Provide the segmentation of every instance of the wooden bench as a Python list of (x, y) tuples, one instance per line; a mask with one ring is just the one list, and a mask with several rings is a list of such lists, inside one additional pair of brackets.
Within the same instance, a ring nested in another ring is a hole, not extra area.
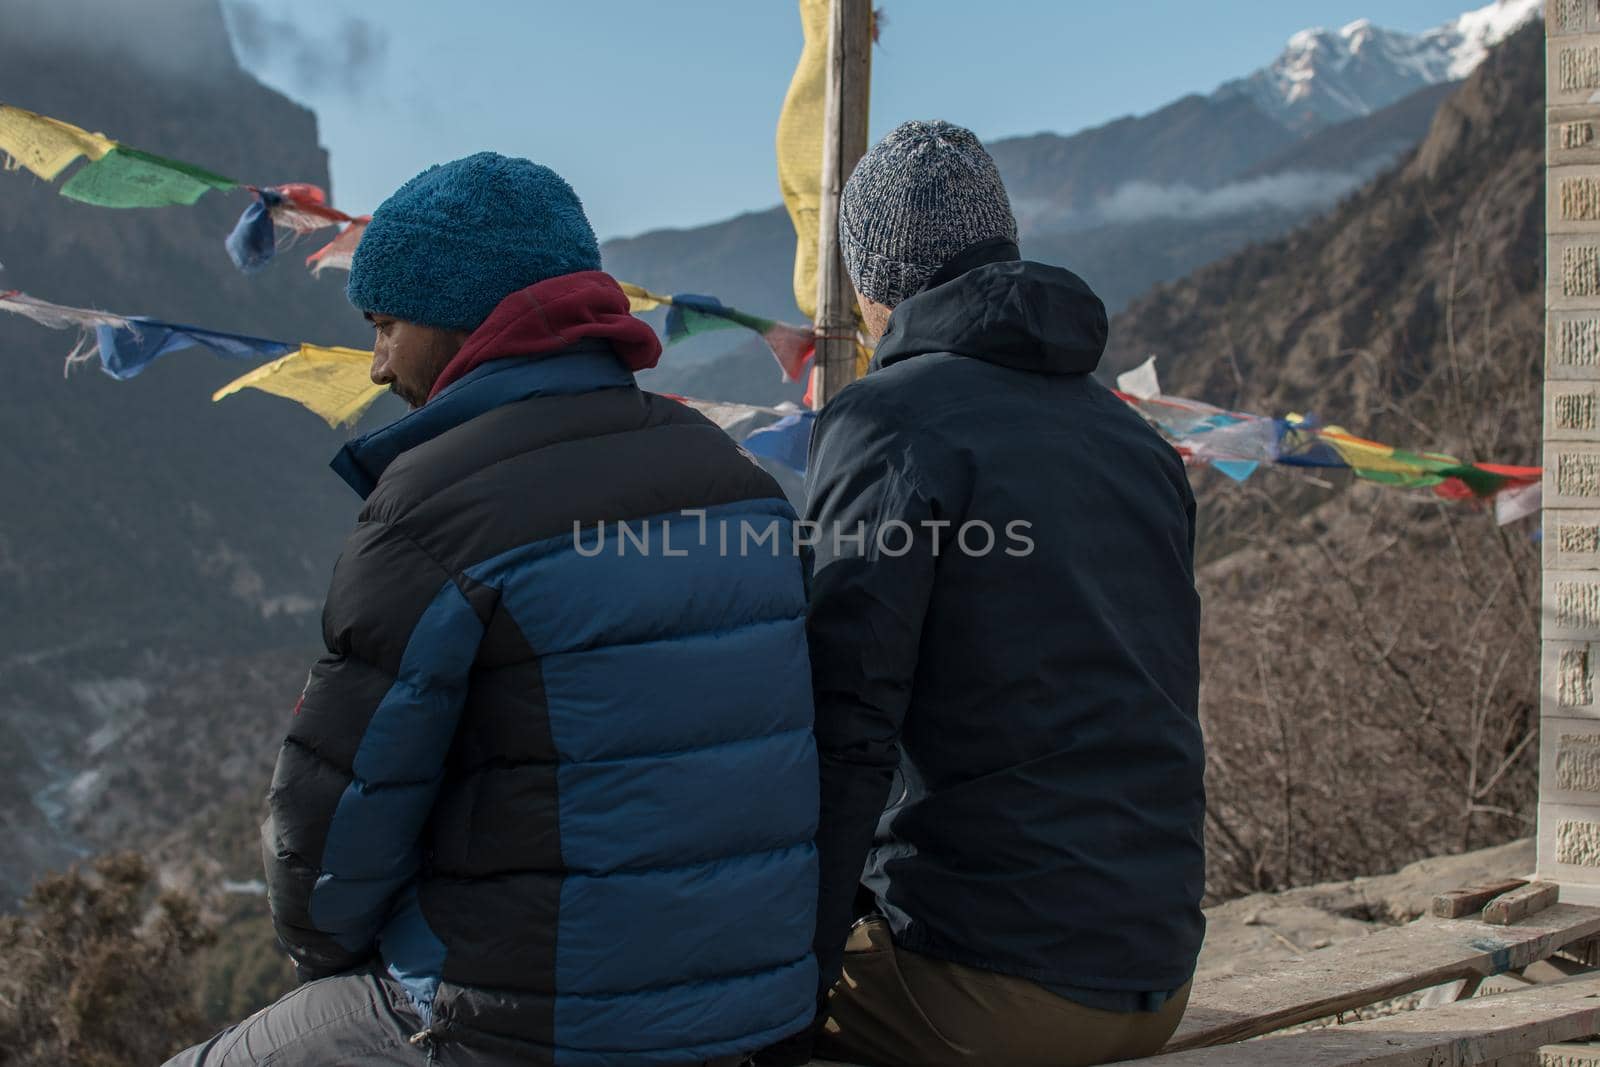
[(1181, 1026), (1166, 1052), (1235, 1042), (1461, 980), (1471, 983), (1542, 960), (1563, 947), (1600, 937), (1600, 908), (1558, 904), (1511, 925), (1494, 925), (1471, 919), (1422, 919), (1306, 955), (1273, 969), (1223, 976), (1197, 986)]
[(1424, 918), (1253, 971), (1210, 978), (1197, 984), (1181, 1026), (1161, 1055), (1133, 1062), (1151, 1067), (1260, 1067), (1268, 1064), (1430, 1067), (1499, 1063), (1506, 1067), (1538, 1064), (1537, 1048), (1600, 1033), (1600, 973), (1366, 1021), (1270, 1036), (1280, 1031), (1454, 983), (1464, 983), (1460, 996), (1469, 998), (1484, 978), (1528, 967), (1567, 947), (1600, 940), (1600, 909), (1559, 903), (1507, 925), (1486, 923), (1480, 916), (1457, 919)]
[(1274, 968), (1219, 977), (1197, 987), (1180, 1029), (1162, 1055), (1137, 1062), (1152, 1067), (1224, 1067), (1273, 1064), (1444, 1067), (1472, 1064), (1534, 1065), (1539, 1047), (1600, 1034), (1600, 973), (1507, 993), (1358, 1022), (1271, 1036), (1274, 1032), (1437, 987), (1461, 983), (1460, 997), (1470, 997), (1484, 978), (1529, 967), (1561, 949), (1600, 938), (1600, 909), (1557, 904), (1516, 920), (1529, 899), (1549, 900), (1541, 888), (1508, 885), (1505, 896), (1486, 895), (1471, 902), (1488, 913), (1461, 919), (1426, 918), (1291, 960)]
[(1170, 1054), (1134, 1061), (1144, 1067), (1264, 1067), (1288, 1064), (1300, 1067), (1464, 1067), (1468, 1065), (1537, 1063), (1536, 1052), (1540, 1047), (1600, 1033), (1600, 973), (1592, 973), (1555, 983), (1367, 1021)]

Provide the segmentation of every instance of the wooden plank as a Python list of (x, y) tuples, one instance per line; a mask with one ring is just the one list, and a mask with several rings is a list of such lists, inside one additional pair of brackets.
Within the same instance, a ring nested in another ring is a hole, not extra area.
[(1198, 980), (1185, 1017), (1167, 1051), (1172, 1051), (1233, 1042), (1451, 982), (1518, 969), (1545, 958), (1564, 946), (1600, 934), (1600, 908), (1558, 904), (1514, 926), (1493, 926), (1473, 920), (1441, 920), (1425, 918), (1405, 926), (1389, 928), (1268, 968)]
[(1515, 1057), (1550, 1043), (1568, 1041), (1600, 1031), (1600, 974), (1590, 974), (1547, 985), (1358, 1023), (1265, 1038), (1259, 1041), (1167, 1054), (1135, 1062), (1145, 1067), (1270, 1067), (1287, 1064), (1310, 1067), (1466, 1067)]
[(1488, 902), (1504, 893), (1517, 889), (1527, 884), (1526, 880), (1508, 880), (1499, 882), (1441, 893), (1433, 898), (1431, 912), (1434, 917), (1447, 919), (1457, 918), (1474, 913), (1482, 909)]
[(1483, 922), (1493, 925), (1510, 925), (1554, 905), (1559, 900), (1559, 885), (1551, 882), (1534, 882), (1495, 898), (1483, 908)]

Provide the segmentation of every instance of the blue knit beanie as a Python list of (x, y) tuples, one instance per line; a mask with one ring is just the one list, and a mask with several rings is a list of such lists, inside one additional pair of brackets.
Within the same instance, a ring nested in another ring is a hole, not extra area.
[(432, 167), (407, 182), (376, 210), (354, 254), (346, 294), (357, 309), (443, 329), (471, 330), (480, 325), (506, 296), (543, 280), (600, 267), (599, 245), (578, 198), (567, 182), (547, 167), (522, 159), (486, 152)]

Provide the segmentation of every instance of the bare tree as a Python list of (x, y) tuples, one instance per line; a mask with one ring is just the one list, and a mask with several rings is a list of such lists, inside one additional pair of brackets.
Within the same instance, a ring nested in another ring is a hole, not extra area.
[[(1281, 470), (1261, 475), (1253, 485), (1204, 492), (1214, 559), (1200, 574), (1205, 603), (1203, 717), (1208, 736), (1210, 888), (1214, 898), (1384, 870), (1421, 857), (1497, 843), (1532, 831), (1537, 769), (1537, 551), (1527, 526), (1500, 529), (1485, 511), (1353, 481), (1331, 492), (1291, 483)], [(1457, 217), (1432, 220), (1448, 238), (1449, 264), (1436, 295), (1444, 335), (1421, 356), (1405, 360), (1363, 349), (1346, 352), (1349, 394), (1381, 398), (1365, 419), (1469, 459), (1538, 454), (1543, 331), (1539, 303), (1492, 236), (1492, 205), (1516, 193), (1509, 173), (1468, 201)]]

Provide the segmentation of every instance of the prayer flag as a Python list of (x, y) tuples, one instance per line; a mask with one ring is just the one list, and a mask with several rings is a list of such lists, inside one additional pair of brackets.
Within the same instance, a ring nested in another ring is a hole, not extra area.
[(204, 348), (220, 357), (242, 359), (278, 357), (294, 350), (298, 346), (282, 342), (129, 316), (121, 325), (101, 325), (96, 329), (102, 369), (109, 375), (120, 380), (131, 379), (139, 374), (154, 360), (164, 355), (196, 346)]
[(301, 234), (354, 221), (352, 217), (328, 205), (325, 191), (314, 184), (297, 182), (278, 185), (262, 191), (274, 194), (275, 198), (272, 202), (272, 215), (276, 225), (297, 234)]
[(349, 270), (354, 254), (371, 216), (361, 216), (354, 220), (329, 243), (306, 258), (306, 265), (311, 269), (313, 276), (319, 276), (324, 269)]
[(654, 293), (639, 286), (624, 282), (619, 282), (620, 286), (629, 299), (631, 313), (638, 314), (654, 310), (672, 303), (672, 298)]
[(775, 423), (798, 409), (793, 404), (786, 402), (776, 407), (770, 407), (732, 402), (698, 400), (673, 394), (665, 394), (703, 414), (736, 441), (743, 441), (751, 434)]
[(255, 369), (225, 386), (213, 395), (213, 401), (219, 401), (246, 388), (253, 388), (299, 403), (322, 418), (333, 428), (354, 423), (387, 390), (369, 380), (372, 352), (339, 347), (301, 345), (296, 351)]
[(743, 442), (745, 449), (753, 455), (774, 460), (802, 475), (806, 469), (811, 432), (816, 416), (814, 411), (797, 411), (787, 415), (776, 423), (751, 433)]
[(755, 319), (726, 307), (715, 297), (687, 293), (672, 295), (665, 328), (667, 345), (673, 344), (692, 336), (723, 329), (743, 327), (762, 332), (771, 321)]
[(274, 257), (276, 249), (276, 227), (272, 209), (282, 198), (271, 190), (256, 190), (251, 204), (247, 206), (233, 229), (225, 240), (225, 247), (234, 264), (245, 273), (255, 273)]
[(190, 165), (119, 145), (98, 160), (78, 170), (61, 189), (61, 195), (100, 206), (119, 208), (152, 207), (172, 205), (191, 205), (211, 189), (228, 189), (239, 185), (235, 181)]
[(125, 326), (130, 320), (125, 316), (89, 309), (69, 307), (45, 301), (15, 290), (0, 292), (0, 310), (18, 314), (50, 329), (63, 329), (75, 327), (82, 329), (93, 329), (102, 325)]
[(44, 301), (15, 290), (0, 293), (0, 310), (20, 315), (51, 329), (77, 329), (78, 340), (67, 356), (64, 372), (74, 363), (92, 357), (95, 350), (93, 339), (97, 329), (104, 326), (125, 327), (129, 321), (127, 317), (91, 309), (73, 308)]
[(796, 235), (793, 287), (796, 304), (808, 318), (816, 318), (818, 247), (827, 59), (829, 38), (830, 0), (799, 0), (798, 7), (804, 38), (803, 47), (782, 107), (776, 133), (776, 154), (780, 189)]
[(46, 181), (52, 180), (79, 156), (86, 156), (92, 160), (99, 160), (116, 147), (115, 142), (98, 133), (91, 133), (73, 125), (19, 108), (0, 104), (0, 149), (8, 158), (8, 169), (17, 166), (24, 167)]
[(1120, 374), (1117, 378), (1117, 390), (1137, 400), (1145, 400), (1159, 397), (1161, 393), (1156, 366), (1156, 356), (1151, 356), (1142, 364), (1132, 370)]
[(1188, 463), (1208, 463), (1237, 482), (1247, 479), (1263, 462), (1293, 466), (1349, 469), (1357, 478), (1401, 488), (1431, 488), (1437, 496), (1453, 500), (1494, 499), (1498, 521), (1505, 524), (1539, 511), (1540, 468), (1467, 463), (1445, 454), (1410, 452), (1358, 437), (1337, 426), (1319, 426), (1313, 417), (1292, 413), (1281, 419), (1226, 411), (1201, 402), (1161, 394), (1153, 359), (1118, 377), (1118, 395), (1172, 442)]
[[(254, 273), (273, 258), (277, 249), (279, 228), (286, 230), (290, 241), (300, 235), (351, 221), (350, 217), (326, 205), (326, 194), (317, 186), (305, 183), (291, 183), (267, 188), (251, 188), (254, 198), (244, 211), (225, 243), (229, 255), (237, 267), (246, 273)], [(313, 253), (312, 261), (323, 253)]]
[(1508, 525), (1519, 520), (1539, 513), (1542, 509), (1542, 481), (1534, 481), (1530, 483), (1513, 485), (1495, 495), (1495, 504), (1496, 518), (1499, 525)]
[(725, 306), (715, 297), (693, 294), (674, 294), (670, 299), (670, 307), (666, 324), (666, 344), (671, 345), (688, 337), (724, 328), (741, 327), (760, 333), (779, 364), (786, 381), (798, 381), (804, 373), (807, 361), (814, 355), (815, 339), (811, 330), (751, 315)]

